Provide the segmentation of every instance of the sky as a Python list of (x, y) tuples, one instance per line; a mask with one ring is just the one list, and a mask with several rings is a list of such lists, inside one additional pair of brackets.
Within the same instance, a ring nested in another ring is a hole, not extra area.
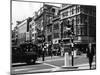
[[(13, 30), (16, 25), (16, 21), (21, 21), (29, 17), (32, 17), (34, 14), (34, 12), (39, 10), (41, 6), (42, 8), (43, 4), (44, 3), (38, 3), (28, 2), (24, 2), (12, 1), (12, 28)], [(60, 4), (59, 4), (53, 4), (51, 5), (60, 6)]]

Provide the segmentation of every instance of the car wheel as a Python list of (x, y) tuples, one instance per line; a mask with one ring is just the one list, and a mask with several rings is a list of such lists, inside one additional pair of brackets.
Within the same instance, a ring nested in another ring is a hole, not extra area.
[(27, 61), (27, 64), (35, 64), (36, 60), (32, 59), (31, 59)]

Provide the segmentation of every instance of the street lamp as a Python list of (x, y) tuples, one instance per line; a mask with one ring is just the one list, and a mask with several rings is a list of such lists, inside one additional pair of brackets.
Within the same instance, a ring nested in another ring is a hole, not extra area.
[(72, 35), (71, 42), (71, 49), (72, 61), (72, 66), (74, 66), (74, 48), (73, 50), (74, 46), (73, 41), (73, 37)]
[(74, 24), (74, 20), (72, 20), (71, 31), (71, 49), (72, 61), (72, 66), (74, 66), (74, 42), (73, 44), (74, 36), (74, 29), (73, 24), (74, 26), (73, 22)]

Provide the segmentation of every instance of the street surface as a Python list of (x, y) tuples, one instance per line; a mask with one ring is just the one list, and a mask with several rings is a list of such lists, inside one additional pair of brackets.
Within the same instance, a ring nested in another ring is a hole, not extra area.
[[(39, 58), (37, 62), (35, 63), (37, 64), (32, 65), (28, 65), (25, 63), (16, 63), (12, 64), (12, 68), (11, 73), (14, 74), (18, 74), (22, 73), (20, 74), (29, 73), (33, 73), (46, 72), (61, 71), (66, 71), (71, 70), (66, 68), (62, 68), (64, 65), (64, 57), (58, 56), (53, 56), (52, 59), (49, 55), (49, 57), (45, 57), (45, 61), (42, 61), (42, 58)], [(86, 56), (84, 55), (80, 55), (82, 56), (78, 56), (74, 58), (74, 66), (78, 66), (78, 68), (76, 69), (72, 69), (73, 70), (85, 69), (89, 69), (88, 60)], [(94, 61), (93, 63), (93, 67), (91, 67), (95, 69), (95, 63)], [(69, 65), (71, 66), (71, 58), (69, 62), (70, 64)], [(94, 60), (95, 62), (95, 57), (94, 56)], [(81, 66), (83, 67), (80, 67)]]

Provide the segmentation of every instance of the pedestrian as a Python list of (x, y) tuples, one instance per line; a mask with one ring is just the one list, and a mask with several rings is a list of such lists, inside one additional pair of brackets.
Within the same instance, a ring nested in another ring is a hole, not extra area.
[(94, 49), (91, 43), (89, 43), (87, 50), (87, 55), (89, 62), (89, 66), (91, 70), (93, 59), (94, 53)]
[(50, 52), (51, 57), (52, 59), (52, 49)]
[(43, 47), (42, 56), (42, 61), (46, 60), (45, 59), (45, 52)]

